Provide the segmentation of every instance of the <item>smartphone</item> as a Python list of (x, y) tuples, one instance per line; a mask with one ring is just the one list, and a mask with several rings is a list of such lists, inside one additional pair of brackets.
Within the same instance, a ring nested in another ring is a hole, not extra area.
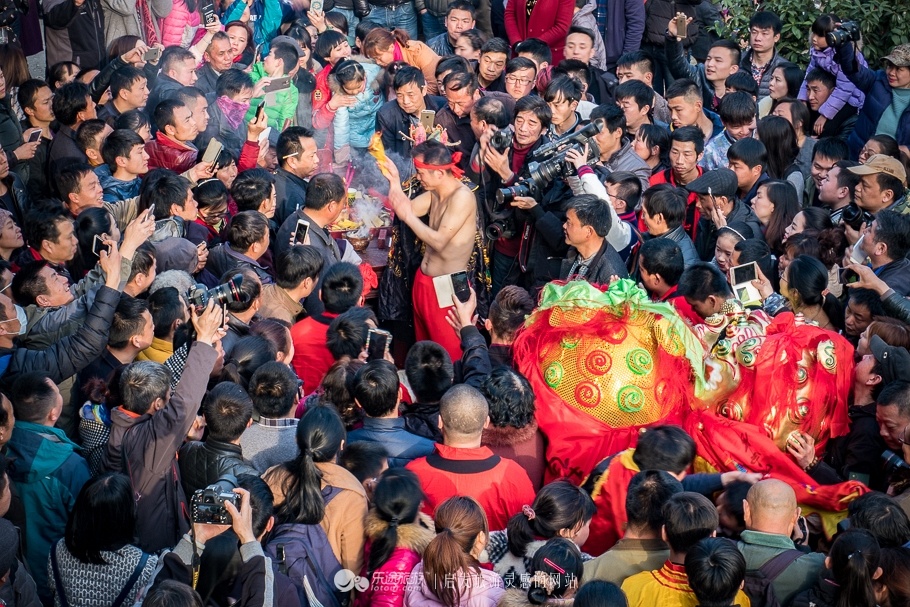
[(319, 12), (323, 11), (323, 0), (311, 0), (310, 6), (310, 10), (314, 12)]
[(261, 43), (255, 47), (253, 63), (258, 63), (261, 59), (261, 54), (262, 48), (264, 43)]
[(467, 271), (461, 271), (452, 274), (451, 276), (454, 295), (463, 303), (466, 302), (470, 299), (470, 286), (468, 282)]
[(384, 359), (391, 345), (392, 337), (390, 332), (380, 329), (369, 329), (366, 348), (367, 350), (367, 360), (370, 361)]
[(269, 93), (284, 90), (290, 87), (290, 76), (282, 76), (274, 79), (267, 84), (264, 89), (263, 89), (265, 93)]
[(155, 63), (160, 57), (162, 52), (160, 48), (153, 47), (148, 49), (142, 56), (142, 60), (146, 62), (150, 62)]
[(307, 238), (310, 225), (308, 221), (303, 219), (298, 219), (295, 234), (295, 244), (304, 244)]
[(422, 110), (420, 113), (420, 124), (424, 127), (427, 132), (431, 131), (434, 127), (435, 117), (435, 111), (431, 110)]
[(34, 131), (30, 134), (28, 139), (28, 143), (32, 143), (36, 142), (40, 140), (42, 135), (42, 131), (40, 129)]
[(100, 258), (101, 251), (106, 251), (104, 252), (110, 253), (110, 247), (104, 243), (103, 237), (95, 234), (93, 241), (92, 251), (95, 256)]
[(200, 10), (202, 14), (203, 18), (203, 24), (208, 25), (215, 21), (215, 8), (214, 3), (209, 0), (200, 6)]
[(838, 279), (839, 283), (844, 285), (853, 283), (858, 282), (859, 278), (858, 274), (854, 271), (848, 268), (840, 268), (838, 271)]
[(734, 267), (730, 269), (731, 279), (731, 284), (735, 286), (745, 283), (751, 284), (751, 281), (759, 279), (756, 261), (750, 263)]
[(677, 38), (687, 38), (687, 18), (685, 14), (679, 13), (676, 18), (677, 32)]
[(220, 154), (224, 146), (216, 139), (212, 137), (204, 153), (202, 160), (203, 163), (214, 163)]
[(261, 118), (265, 105), (265, 101), (263, 101), (258, 104), (255, 115), (256, 122), (257, 121)]

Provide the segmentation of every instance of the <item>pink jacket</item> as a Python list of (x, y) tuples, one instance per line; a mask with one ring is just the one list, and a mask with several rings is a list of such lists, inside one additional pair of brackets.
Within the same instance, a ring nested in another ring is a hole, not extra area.
[[(462, 598), (457, 607), (496, 607), (500, 599), (505, 592), (503, 579), (496, 572), (485, 569), (480, 569), (480, 575), (473, 573), (470, 583), (465, 582), (463, 575), (459, 575), (462, 589)], [(412, 571), (407, 586), (404, 603), (404, 607), (445, 607), (427, 585), (423, 575), (423, 565), (422, 560)]]
[[(411, 572), (420, 561), (425, 548), (435, 536), (433, 520), (422, 512), (414, 523), (399, 525), (398, 530), (398, 540), (396, 546), (388, 560), (373, 573), (370, 579), (370, 585), (366, 591), (358, 593), (353, 607), (403, 607), (407, 583)], [(373, 509), (367, 517), (365, 528), (369, 543), (365, 555), (365, 562), (369, 564), (369, 551), (374, 541), (386, 532), (388, 524), (376, 515)], [(367, 565), (360, 574), (366, 576)]]
[(187, 26), (196, 27), (200, 26), (200, 17), (198, 11), (190, 11), (185, 0), (174, 0), (172, 9), (168, 16), (159, 20), (159, 26), (161, 34), (161, 41), (164, 46), (182, 46), (184, 31)]

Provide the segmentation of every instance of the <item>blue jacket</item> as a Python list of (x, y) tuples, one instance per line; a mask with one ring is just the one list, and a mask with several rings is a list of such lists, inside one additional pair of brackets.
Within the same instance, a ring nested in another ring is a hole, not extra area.
[[(356, 96), (357, 102), (353, 107), (341, 107), (336, 111), (333, 124), (334, 132), (334, 149), (338, 150), (347, 145), (353, 148), (366, 149), (376, 129), (376, 117), (385, 100), (381, 91), (375, 89), (375, 81), (381, 70), (377, 64), (362, 63), (366, 76), (366, 86), (363, 92)], [(342, 94), (341, 90), (335, 90), (333, 86), (333, 94)]]
[(405, 428), (405, 418), (373, 418), (365, 417), (363, 427), (349, 432), (347, 438), (348, 444), (357, 441), (377, 442), (384, 446), (388, 454), (388, 462), (390, 467), (403, 467), (412, 460), (430, 455), (434, 452), (434, 442), (427, 438), (408, 432)]
[(605, 45), (606, 64), (609, 71), (615, 70), (617, 59), (626, 53), (639, 50), (645, 32), (646, 18), (645, 3), (640, 0), (597, 0), (596, 17)]
[(110, 172), (109, 167), (101, 165), (108, 169), (104, 175), (96, 169), (103, 189), (103, 201), (113, 203), (125, 200), (139, 196), (142, 181), (141, 176), (129, 181), (124, 181), (114, 177)]
[[(892, 103), (892, 92), (884, 70), (873, 70), (860, 64), (855, 57), (853, 43), (847, 43), (837, 50), (836, 57), (843, 71), (859, 90), (865, 93), (865, 100), (854, 129), (847, 140), (852, 159), (856, 159), (864, 144), (876, 131), (880, 119), (885, 110)], [(900, 116), (895, 137), (899, 145), (910, 145), (910, 106)]]
[(42, 598), (49, 598), (47, 567), (48, 554), (52, 545), (64, 536), (69, 513), (73, 507), (78, 494), (91, 475), (88, 465), (84, 459), (75, 452), (80, 448), (68, 439), (64, 431), (60, 429), (17, 420), (10, 440), (7, 446), (9, 456), (13, 461), (9, 476), (16, 486), (26, 514), (26, 559)]

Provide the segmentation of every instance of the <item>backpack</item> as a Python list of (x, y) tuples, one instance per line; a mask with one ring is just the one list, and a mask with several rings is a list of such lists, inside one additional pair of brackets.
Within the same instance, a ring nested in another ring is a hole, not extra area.
[[(288, 576), (307, 598), (309, 605), (315, 606), (320, 604), (325, 607), (342, 607), (348, 603), (348, 593), (340, 591), (335, 582), (335, 576), (342, 568), (322, 527), (318, 524), (302, 524), (291, 523), (279, 525), (273, 530), (265, 548), (266, 554), (272, 558), (280, 572)], [(322, 491), (324, 501), (326, 505), (343, 490), (337, 487), (327, 486)]]
[(769, 560), (758, 569), (747, 570), (745, 575), (744, 592), (749, 597), (752, 607), (782, 607), (776, 595), (773, 588), (773, 583), (782, 572), (804, 553), (799, 550), (791, 549), (779, 554)]

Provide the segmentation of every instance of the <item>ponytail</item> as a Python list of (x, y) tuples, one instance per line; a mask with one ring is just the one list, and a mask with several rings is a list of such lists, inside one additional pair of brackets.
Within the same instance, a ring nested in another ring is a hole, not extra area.
[(399, 536), (398, 525), (414, 523), (419, 515), (419, 507), (425, 497), (416, 474), (404, 468), (394, 468), (384, 472), (375, 486), (373, 496), (373, 514), (388, 524), (380, 536), (373, 539), (369, 555), (369, 560), (367, 568), (369, 577), (388, 560), (397, 545)]
[(881, 552), (878, 542), (872, 534), (865, 530), (851, 529), (839, 536), (832, 546), (829, 555), (832, 574), (839, 584), (836, 607), (853, 607), (877, 604), (873, 578), (879, 567)]
[(560, 479), (542, 487), (538, 493), (532, 505), (523, 505), (522, 512), (512, 517), (507, 524), (508, 547), (510, 552), (516, 557), (525, 557), (528, 545), (537, 537), (548, 539), (556, 537), (562, 529), (574, 530), (592, 519), (596, 511), (596, 507), (588, 494), (579, 487), (564, 479)]
[[(463, 586), (467, 586), (467, 577), (480, 574), (479, 562), (470, 554), (479, 533), (489, 535), (487, 519), (482, 507), (472, 497), (456, 496), (445, 501), (437, 508), (435, 524), (437, 535), (428, 545), (423, 556), (424, 580), (431, 592), (447, 607), (454, 607), (461, 602)], [(455, 576), (455, 583), (446, 583), (450, 576)]]

